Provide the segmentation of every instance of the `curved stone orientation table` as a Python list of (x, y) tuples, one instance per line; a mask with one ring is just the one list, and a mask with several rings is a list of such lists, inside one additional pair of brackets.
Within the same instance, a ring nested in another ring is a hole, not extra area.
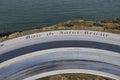
[(34, 80), (38, 78), (45, 77), (44, 75), (48, 76), (62, 73), (83, 73), (85, 72), (99, 75), (112, 78), (118, 80), (120, 79), (120, 36), (116, 34), (107, 33), (103, 32), (80, 30), (62, 30), (58, 31), (54, 31), (44, 32), (33, 34), (28, 35), (10, 40), (6, 41), (0, 43), (0, 80)]

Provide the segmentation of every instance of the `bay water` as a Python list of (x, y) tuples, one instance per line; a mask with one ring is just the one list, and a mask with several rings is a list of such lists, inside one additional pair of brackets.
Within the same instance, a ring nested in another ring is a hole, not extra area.
[(39, 26), (47, 26), (52, 25), (66, 21), (71, 20), (77, 20), (81, 19), (88, 20), (99, 21), (104, 19), (108, 20), (112, 20), (116, 18), (120, 18), (120, 0), (0, 0), (0, 33), (3, 32), (7, 32), (16, 31), (33, 28)]

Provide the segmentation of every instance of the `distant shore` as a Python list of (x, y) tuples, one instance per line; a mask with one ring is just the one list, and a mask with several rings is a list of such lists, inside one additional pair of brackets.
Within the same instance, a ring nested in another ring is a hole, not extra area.
[(111, 21), (103, 20), (99, 22), (93, 21), (78, 20), (68, 21), (51, 26), (45, 27), (40, 28), (42, 27), (37, 27), (27, 30), (22, 31), (10, 32), (0, 33), (0, 42), (6, 40), (11, 39), (22, 36), (34, 33), (49, 31), (58, 30), (91, 30), (96, 31), (109, 32), (113, 33), (120, 34), (120, 19), (118, 19)]

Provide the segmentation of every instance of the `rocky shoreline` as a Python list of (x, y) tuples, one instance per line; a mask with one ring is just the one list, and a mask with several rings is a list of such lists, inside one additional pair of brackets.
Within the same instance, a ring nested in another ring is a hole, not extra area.
[(0, 35), (1, 39), (0, 37), (0, 42), (11, 39), (22, 36), (35, 33), (48, 31), (59, 30), (90, 30), (97, 31), (108, 32), (113, 33), (120, 34), (120, 21), (111, 21), (113, 22), (103, 20), (99, 22), (93, 21), (78, 20), (72, 20), (74, 21), (69, 21), (61, 23), (51, 26), (39, 28), (37, 28), (29, 30), (15, 32), (1, 33)]

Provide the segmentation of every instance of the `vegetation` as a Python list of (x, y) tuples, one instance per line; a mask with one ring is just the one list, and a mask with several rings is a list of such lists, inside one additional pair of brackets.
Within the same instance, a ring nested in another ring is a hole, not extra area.
[(94, 75), (82, 73), (76, 73), (72, 74), (61, 74), (47, 77), (38, 79), (35, 80), (114, 80), (116, 79), (112, 79), (105, 77)]

